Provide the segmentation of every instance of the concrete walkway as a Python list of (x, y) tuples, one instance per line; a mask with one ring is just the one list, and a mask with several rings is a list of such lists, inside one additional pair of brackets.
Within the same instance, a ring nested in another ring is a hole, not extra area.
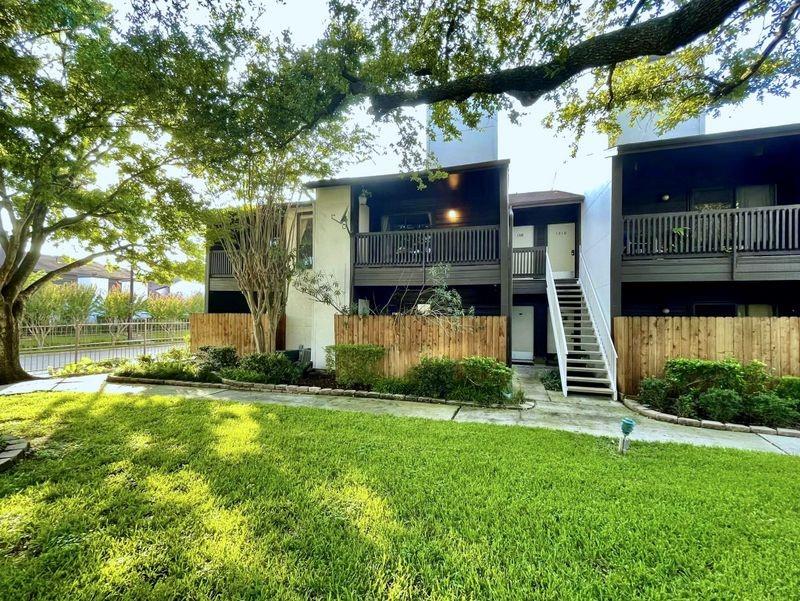
[(30, 392), (101, 392), (118, 394), (168, 395), (296, 406), (421, 418), (546, 428), (602, 436), (619, 437), (621, 418), (633, 417), (637, 424), (631, 440), (657, 441), (771, 452), (800, 456), (800, 439), (795, 438), (701, 429), (656, 421), (631, 412), (620, 403), (599, 397), (579, 396), (562, 397), (561, 393), (545, 391), (532, 368), (517, 367), (517, 378), (528, 398), (536, 401), (536, 407), (528, 410), (494, 409), (360, 398), (289, 394), (175, 386), (107, 383), (104, 375), (36, 380), (0, 388), (0, 396)]

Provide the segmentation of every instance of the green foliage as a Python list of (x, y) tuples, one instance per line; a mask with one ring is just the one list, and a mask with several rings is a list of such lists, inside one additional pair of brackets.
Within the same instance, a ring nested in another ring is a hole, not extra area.
[(676, 389), (682, 392), (690, 391), (696, 394), (701, 393), (711, 388), (724, 388), (742, 392), (744, 385), (744, 371), (742, 365), (734, 359), (727, 359), (720, 361), (678, 358), (668, 360), (665, 365), (664, 372), (664, 377), (672, 382)]
[(774, 390), (776, 394), (784, 398), (795, 399), (800, 399), (800, 377), (790, 376), (783, 376), (777, 380)]
[(337, 384), (345, 388), (369, 388), (382, 376), (382, 367), (381, 362), (387, 350), (382, 346), (370, 344), (339, 344), (326, 347), (326, 362), (329, 368), (334, 370)]
[(228, 367), (221, 369), (219, 373), (222, 378), (236, 381), (258, 383), (269, 383), (273, 384), (280, 383), (282, 382), (273, 382), (269, 376), (261, 372), (250, 369), (246, 369), (238, 367)]
[(673, 414), (676, 409), (675, 403), (672, 397), (673, 390), (673, 386), (671, 382), (662, 378), (649, 377), (642, 380), (640, 384), (639, 397), (640, 402), (658, 411)]
[(299, 366), (293, 362), (283, 352), (274, 352), (272, 353), (257, 353), (245, 356), (239, 362), (239, 369), (245, 372), (253, 372), (259, 374), (262, 382), (274, 384), (295, 384), (301, 375)]
[(83, 324), (87, 322), (92, 314), (97, 310), (100, 299), (94, 287), (71, 283), (60, 285), (60, 297), (59, 320), (61, 323), (73, 325)]
[(372, 387), (373, 391), (385, 394), (392, 394), (411, 395), (413, 392), (412, 388), (406, 378), (398, 377), (382, 377), (377, 379)]
[(130, 294), (118, 288), (109, 291), (103, 299), (99, 301), (99, 309), (100, 315), (106, 322), (123, 322), (130, 321), (139, 312), (143, 310), (146, 306), (147, 301), (144, 297), (134, 294), (132, 299)]
[(211, 374), (219, 372), (224, 369), (235, 367), (238, 363), (238, 356), (235, 348), (231, 346), (216, 347), (212, 346), (200, 346), (194, 358), (200, 377), (207, 378)]
[(447, 399), (457, 387), (460, 381), (459, 362), (450, 358), (423, 357), (420, 362), (409, 370), (405, 378), (410, 389), (414, 395)]
[(63, 377), (89, 375), (112, 372), (116, 368), (126, 362), (120, 358), (112, 358), (100, 360), (94, 360), (88, 357), (83, 357), (77, 362), (71, 363), (57, 369), (49, 368), (50, 375), (56, 377)]
[(800, 378), (775, 378), (764, 363), (756, 361), (743, 365), (732, 359), (717, 361), (690, 359), (672, 359), (665, 364), (664, 378), (647, 378), (641, 381), (639, 400), (652, 408), (681, 416), (728, 422), (786, 427), (800, 425)]
[(201, 370), (194, 357), (185, 349), (175, 348), (164, 353), (155, 358), (149, 355), (142, 355), (137, 362), (125, 363), (116, 369), (114, 373), (121, 376), (156, 379), (190, 381), (219, 382), (219, 377), (207, 370)]
[(751, 423), (761, 424), (776, 427), (790, 427), (800, 425), (799, 403), (797, 399), (785, 398), (769, 391), (754, 395), (746, 401), (746, 410), (750, 418)]
[(697, 396), (696, 406), (700, 414), (703, 418), (725, 422), (729, 422), (739, 415), (743, 409), (742, 397), (734, 390), (719, 388), (711, 388)]
[(197, 312), (197, 295), (187, 298), (180, 295), (165, 295), (153, 294), (147, 300), (145, 308), (153, 320), (165, 322), (174, 322), (188, 319), (189, 314), (193, 312)]
[(677, 397), (675, 404), (676, 415), (689, 418), (699, 418), (696, 402), (694, 395), (690, 393), (686, 393)]
[(562, 391), (562, 383), (558, 369), (553, 370), (545, 370), (540, 377), (540, 381), (545, 389), (551, 391)]
[(524, 401), (524, 394), (521, 390), (513, 391), (513, 371), (504, 364), (487, 357), (469, 357), (459, 360), (424, 357), (419, 364), (411, 368), (404, 378), (378, 378), (372, 389), (379, 392), (454, 400), (460, 400), (483, 405), (518, 403)]
[(465, 358), (459, 361), (459, 368), (460, 376), (458, 384), (452, 392), (452, 398), (482, 404), (504, 403), (511, 401), (513, 372), (507, 365), (489, 357), (474, 356)]
[(744, 397), (753, 395), (772, 388), (777, 384), (776, 379), (769, 370), (766, 364), (756, 360), (754, 360), (742, 366), (742, 374), (743, 382), (741, 392)]

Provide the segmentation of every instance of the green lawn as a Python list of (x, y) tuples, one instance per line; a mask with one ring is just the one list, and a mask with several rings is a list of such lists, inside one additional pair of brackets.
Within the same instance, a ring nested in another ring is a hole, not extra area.
[(791, 599), (800, 592), (800, 460), (783, 456), (635, 442), (628, 457), (617, 456), (614, 441), (553, 431), (405, 419), (339, 412), (182, 399), (64, 394), (41, 394), (0, 399), (0, 431), (29, 437), (39, 451), (0, 477), (0, 599), (72, 599), (129, 598), (207, 599), (363, 598), (536, 598)]

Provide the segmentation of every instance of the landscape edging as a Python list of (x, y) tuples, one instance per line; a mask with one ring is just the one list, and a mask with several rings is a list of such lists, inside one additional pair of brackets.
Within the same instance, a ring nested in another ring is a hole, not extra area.
[(180, 386), (262, 391), (296, 394), (307, 394), (331, 396), (338, 396), (392, 400), (484, 408), (493, 409), (510, 409), (527, 410), (533, 407), (534, 403), (530, 402), (515, 405), (511, 404), (505, 405), (499, 404), (485, 405), (464, 401), (396, 394), (390, 394), (349, 389), (334, 389), (309, 386), (251, 383), (222, 378), (222, 383), (195, 382), (180, 380), (151, 379), (136, 377), (109, 375), (106, 381), (113, 383), (135, 383)]
[(14, 436), (4, 436), (5, 446), (0, 451), (0, 472), (7, 470), (21, 457), (30, 449), (30, 445), (28, 441), (22, 438)]
[(796, 438), (800, 438), (800, 430), (785, 428), (775, 428), (757, 425), (749, 426), (741, 424), (727, 423), (715, 421), (681, 417), (657, 411), (641, 404), (631, 397), (623, 396), (623, 404), (629, 409), (639, 414), (654, 420), (692, 427), (739, 432), (748, 432), (758, 434), (766, 434)]

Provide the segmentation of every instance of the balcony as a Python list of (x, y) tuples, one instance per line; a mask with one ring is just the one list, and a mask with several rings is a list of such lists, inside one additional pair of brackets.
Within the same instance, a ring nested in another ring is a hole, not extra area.
[(712, 281), (800, 279), (800, 205), (782, 205), (766, 207), (635, 215), (623, 216), (623, 281), (682, 281), (703, 280)]
[(501, 250), (499, 240), (500, 229), (498, 225), (490, 225), (381, 232), (358, 233), (354, 235), (355, 254), (354, 265), (354, 285), (418, 285), (424, 282), (424, 267), (441, 263), (449, 265), (448, 280), (449, 285), (486, 284), (496, 284), (500, 282), (500, 268)]
[(428, 229), (355, 234), (355, 267), (373, 267), (420, 266), (441, 263), (446, 263), (451, 265), (496, 263), (500, 261), (499, 236), (499, 226), (484, 226)]
[(209, 276), (214, 277), (233, 277), (233, 272), (231, 263), (225, 251), (223, 250), (212, 250), (209, 252), (208, 267)]
[(545, 275), (546, 246), (539, 246), (538, 247), (520, 248), (513, 248), (512, 261), (513, 277), (521, 279), (544, 279)]

